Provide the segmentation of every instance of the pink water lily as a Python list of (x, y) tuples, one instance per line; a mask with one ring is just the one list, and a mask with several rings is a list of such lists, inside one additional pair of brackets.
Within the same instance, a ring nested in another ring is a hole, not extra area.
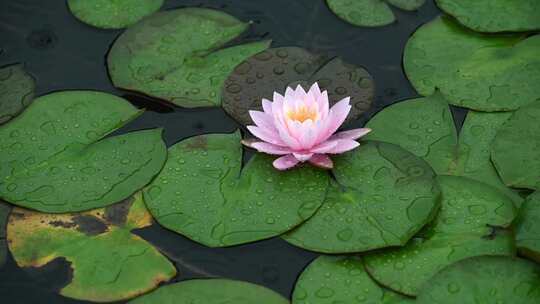
[(285, 170), (293, 167), (299, 163), (307, 161), (316, 166), (329, 169), (333, 167), (333, 163), (327, 154), (337, 154), (349, 151), (360, 145), (356, 140), (370, 132), (370, 128), (361, 128), (335, 133), (345, 120), (351, 108), (350, 97), (343, 98), (330, 109), (327, 91), (321, 91), (317, 83), (314, 83), (307, 93), (299, 84), (295, 90), (288, 86), (284, 96), (274, 92), (273, 101), (262, 99), (263, 111), (250, 111), (249, 113), (255, 125), (247, 126), (248, 130), (260, 140), (244, 140), (243, 144), (265, 154), (282, 155), (273, 162), (273, 166), (280, 170)]

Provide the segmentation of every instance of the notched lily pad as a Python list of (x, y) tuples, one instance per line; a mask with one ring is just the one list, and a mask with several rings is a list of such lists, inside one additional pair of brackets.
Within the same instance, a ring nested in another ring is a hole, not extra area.
[(335, 167), (333, 171), (337, 181), (329, 189), (328, 194), (322, 206), (313, 217), (297, 228), (284, 236), (285, 240), (297, 246), (310, 250), (329, 253), (359, 252), (380, 248), (403, 245), (428, 222), (433, 219), (440, 202), (439, 190), (435, 181), (435, 174), (426, 162), (401, 148), (395, 145), (379, 142), (367, 142), (351, 152), (335, 158)]
[(128, 29), (115, 41), (108, 55), (108, 69), (115, 87), (136, 91), (171, 102), (179, 106), (191, 108), (200, 107), (221, 106), (221, 89), (225, 79), (237, 65), (247, 58), (268, 48), (270, 41), (263, 41), (225, 47), (229, 43), (243, 33), (250, 26), (223, 12), (201, 8), (187, 8), (156, 13)]
[(165, 0), (81, 0), (80, 0), (67, 0), (68, 7), (74, 16), (81, 21), (98, 28), (109, 29), (120, 29), (134, 24), (143, 18), (159, 10)]
[(211, 247), (221, 247), (251, 242), (279, 235), (293, 228), (313, 215), (323, 202), (328, 183), (327, 172), (308, 166), (284, 172), (279, 171), (272, 167), (272, 158), (261, 154), (255, 155), (241, 171), (242, 150), (240, 133), (231, 134), (214, 134), (198, 136), (184, 140), (169, 148), (168, 159), (163, 170), (145, 191), (145, 200), (150, 211), (160, 224), (193, 240)]
[(321, 55), (313, 54), (301, 48), (295, 47), (282, 47), (278, 48), (272, 48), (251, 57), (236, 67), (226, 80), (223, 89), (223, 107), (225, 111), (240, 123), (246, 125), (253, 123), (249, 115), (248, 110), (262, 110), (262, 98), (272, 100), (274, 91), (283, 94), (287, 86), (302, 85), (306, 90), (317, 81), (322, 90), (327, 90), (331, 105), (346, 97), (351, 96), (352, 109), (348, 117), (348, 121), (354, 120), (370, 108), (374, 97), (374, 83), (372, 77), (365, 69), (348, 64), (337, 57), (329, 59)]
[(11, 209), (9, 205), (1, 201), (0, 202), (0, 268), (3, 266), (6, 260), (7, 254), (7, 246), (5, 238), (6, 238), (6, 226), (8, 217)]
[(106, 208), (84, 212), (58, 215), (41, 213), (19, 208), (13, 210), (8, 222), (7, 235), (10, 250), (19, 267), (41, 267), (58, 258), (64, 258), (69, 262), (73, 272), (72, 280), (59, 291), (61, 295), (73, 298), (101, 302), (117, 301), (131, 298), (154, 289), (161, 282), (167, 281), (176, 275), (176, 268), (158, 250), (141, 238), (131, 233), (133, 229), (141, 228), (151, 225), (152, 219), (144, 205), (141, 194), (137, 193), (134, 197)]
[(87, 210), (112, 204), (128, 197), (148, 183), (161, 170), (166, 158), (166, 147), (161, 138), (161, 129), (156, 129), (133, 132), (113, 137), (105, 137), (142, 113), (123, 99), (109, 94), (91, 91), (65, 91), (50, 94), (37, 98), (18, 118), (0, 128), (0, 198), (16, 205), (45, 212), (57, 213)]
[(0, 125), (12, 119), (24, 110), (34, 99), (35, 85), (35, 79), (25, 71), (22, 64), (15, 64), (1, 68), (0, 69)]
[(523, 35), (488, 35), (475, 32), (455, 23), (447, 17), (440, 17), (420, 27), (409, 40), (405, 48), (403, 61), (406, 74), (414, 87), (422, 95), (427, 96), (433, 94), (438, 88), (451, 104), (480, 111), (510, 111), (540, 99), (540, 62), (538, 51), (540, 47), (540, 35), (527, 37)]
[(402, 248), (382, 250), (365, 256), (366, 269), (374, 279), (383, 285), (403, 294), (414, 296), (418, 294), (422, 285), (429, 281), (438, 272), (446, 266), (469, 257), (485, 255), (514, 255), (515, 251), (513, 233), (506, 229), (514, 218), (517, 212), (511, 200), (493, 187), (464, 177), (446, 176), (437, 176), (442, 192), (442, 206), (434, 222), (425, 228)]
[(255, 303), (264, 304), (287, 304), (290, 302), (270, 289), (261, 286), (246, 282), (223, 279), (195, 279), (185, 281), (162, 287), (151, 293), (129, 302), (132, 304), (192, 304), (196, 303), (213, 304), (231, 303), (238, 304), (251, 304)]
[(519, 214), (514, 223), (516, 232), (516, 245), (520, 253), (540, 263), (540, 192), (535, 192), (528, 197), (519, 210)]

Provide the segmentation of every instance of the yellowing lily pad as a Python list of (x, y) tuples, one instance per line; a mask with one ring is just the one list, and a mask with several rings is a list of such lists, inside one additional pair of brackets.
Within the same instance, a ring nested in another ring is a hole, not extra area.
[(540, 263), (540, 192), (535, 192), (528, 197), (519, 210), (519, 214), (515, 221), (516, 239), (516, 245), (520, 253)]
[(16, 64), (1, 68), (0, 69), (0, 125), (12, 119), (25, 109), (34, 99), (35, 81), (29, 74), (25, 72), (22, 64)]
[(0, 128), (0, 198), (16, 205), (45, 212), (57, 213), (87, 210), (112, 204), (128, 197), (148, 183), (161, 170), (166, 158), (166, 147), (161, 138), (161, 130), (157, 129), (133, 132), (113, 137), (105, 137), (142, 113), (123, 99), (109, 94), (90, 91), (65, 91), (50, 94), (37, 98), (18, 118)]
[(159, 10), (165, 0), (76, 0), (68, 0), (67, 3), (70, 10), (75, 17), (81, 21), (95, 27), (107, 29), (120, 29), (134, 24), (143, 18)]
[(442, 192), (442, 207), (434, 222), (419, 233), (405, 247), (394, 249), (388, 249), (365, 256), (366, 269), (374, 279), (383, 285), (403, 294), (414, 296), (418, 294), (422, 285), (431, 280), (434, 275), (446, 266), (469, 257), (485, 255), (513, 255), (515, 251), (513, 233), (506, 229), (511, 223), (516, 214), (516, 210), (511, 200), (496, 189), (487, 185), (464, 177), (446, 176), (437, 176)]
[(147, 95), (163, 99), (183, 107), (198, 107), (221, 106), (221, 90), (225, 79), (237, 65), (247, 58), (266, 49), (270, 45), (269, 41), (254, 42), (233, 46), (225, 46), (245, 31), (250, 26), (223, 12), (201, 8), (186, 8), (157, 13), (143, 20), (125, 31), (114, 43), (108, 55), (108, 66), (110, 75), (115, 86), (124, 89), (142, 92)]
[(6, 232), (5, 230), (8, 217), (10, 212), (10, 208), (9, 205), (5, 204), (4, 202), (0, 202), (0, 268), (4, 265), (7, 255), (7, 245), (5, 240)]
[(58, 215), (41, 213), (19, 208), (13, 210), (8, 223), (7, 234), (10, 250), (19, 267), (41, 267), (58, 258), (63, 258), (70, 263), (73, 273), (71, 281), (60, 290), (60, 294), (67, 297), (90, 301), (105, 302), (116, 301), (131, 298), (154, 289), (161, 282), (167, 281), (176, 275), (176, 268), (159, 251), (141, 238), (131, 233), (133, 229), (142, 228), (150, 225), (152, 220), (143, 203), (142, 196), (139, 192), (133, 197), (115, 205), (82, 213), (75, 213)]
[(272, 290), (261, 286), (246, 282), (223, 279), (193, 279), (162, 287), (151, 293), (129, 302), (132, 304), (193, 304), (197, 303), (206, 304), (223, 304), (227, 303), (242, 304), (251, 304), (255, 303), (262, 304), (286, 304), (290, 302)]
[(523, 35), (488, 35), (475, 32), (455, 23), (447, 17), (439, 17), (434, 20), (422, 26), (415, 32), (407, 43), (404, 54), (404, 66), (407, 76), (417, 91), (422, 95), (427, 96), (433, 94), (437, 88), (447, 99), (451, 104), (480, 111), (506, 111), (513, 110), (540, 99), (540, 62), (538, 51), (540, 47), (540, 35), (527, 37)]
[(362, 252), (378, 248), (403, 245), (427, 223), (433, 219), (440, 204), (440, 195), (435, 179), (435, 174), (426, 162), (401, 148), (395, 145), (379, 142), (368, 142), (353, 151), (334, 158), (335, 164), (333, 172), (338, 182), (331, 185), (324, 203), (314, 216), (297, 228), (284, 236), (285, 240), (297, 246), (310, 250), (328, 253)]
[(279, 171), (272, 167), (273, 158), (262, 154), (256, 154), (241, 171), (242, 152), (240, 133), (236, 132), (231, 134), (216, 134), (196, 136), (182, 141), (170, 148), (167, 162), (163, 170), (144, 192), (146, 204), (156, 220), (162, 225), (195, 241), (211, 247), (221, 247), (251, 242), (279, 235), (291, 229), (312, 216), (322, 203), (328, 186), (328, 176), (326, 172), (308, 165), (285, 172)]

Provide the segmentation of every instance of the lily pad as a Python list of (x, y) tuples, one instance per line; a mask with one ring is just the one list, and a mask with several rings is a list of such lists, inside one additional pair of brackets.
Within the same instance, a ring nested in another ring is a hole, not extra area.
[(247, 58), (268, 48), (270, 41), (263, 41), (224, 47), (245, 31), (250, 26), (223, 12), (201, 8), (183, 8), (154, 14), (129, 28), (113, 44), (108, 56), (108, 66), (110, 75), (115, 86), (121, 88), (141, 92), (147, 95), (163, 99), (183, 107), (200, 107), (221, 106), (221, 89), (226, 78), (238, 64)]
[(25, 109), (34, 99), (35, 81), (24, 69), (23, 64), (16, 64), (1, 68), (0, 69), (0, 125), (12, 119)]
[(196, 136), (182, 141), (169, 148), (168, 159), (163, 170), (144, 192), (146, 204), (156, 220), (162, 225), (195, 241), (211, 247), (228, 246), (251, 242), (279, 235), (293, 228), (313, 215), (323, 202), (328, 183), (328, 176), (325, 171), (308, 166), (285, 172), (278, 171), (272, 167), (272, 157), (260, 154), (255, 155), (241, 172), (242, 152), (240, 132), (230, 134), (216, 134)]
[(413, 300), (400, 295), (378, 285), (372, 280), (366, 272), (360, 258), (356, 257), (338, 256), (320, 256), (311, 263), (301, 274), (295, 286), (292, 298), (292, 304), (324, 304), (347, 303), (365, 303), (396, 304), (413, 303)]
[(70, 10), (76, 18), (85, 23), (98, 28), (109, 29), (120, 29), (134, 24), (145, 17), (159, 10), (165, 0), (81, 0), (68, 0), (67, 3)]
[(411, 11), (420, 8), (425, 2), (425, 0), (353, 0), (327, 0), (327, 3), (331, 11), (335, 13), (341, 19), (349, 23), (357, 26), (374, 27), (387, 25), (395, 21), (395, 17), (389, 5), (392, 5), (401, 9)]
[(416, 302), (420, 304), (449, 304), (462, 303), (466, 304), (479, 303), (507, 303), (536, 304), (540, 298), (540, 267), (534, 263), (521, 259), (504, 257), (485, 256), (468, 259), (450, 266), (439, 273), (423, 287), (422, 291)]
[(290, 302), (270, 289), (261, 286), (246, 282), (223, 279), (195, 279), (185, 281), (162, 287), (151, 293), (129, 302), (132, 304), (191, 304), (195, 303), (214, 304), (230, 303), (239, 304), (251, 304), (255, 303), (264, 304), (287, 304)]
[(540, 103), (535, 103), (528, 106), (524, 107), (513, 113), (509, 120), (499, 129), (492, 144), (491, 151), (492, 159), (498, 172), (505, 184), (511, 187), (533, 189), (540, 189), (540, 152), (538, 148), (540, 144), (540, 125), (538, 122), (540, 118)]
[(511, 231), (504, 228), (509, 226), (516, 214), (516, 210), (511, 200), (496, 189), (487, 185), (464, 177), (446, 176), (437, 176), (442, 192), (442, 207), (434, 222), (416, 236), (405, 247), (394, 249), (389, 249), (367, 255), (365, 259), (367, 270), (374, 279), (383, 285), (403, 294), (414, 296), (418, 294), (421, 286), (430, 280), (438, 272), (446, 266), (469, 257), (484, 255), (511, 255), (515, 254), (513, 235)]
[(0, 268), (3, 266), (6, 260), (7, 254), (7, 245), (5, 239), (6, 235), (6, 231), (5, 230), (8, 217), (10, 212), (10, 208), (9, 205), (5, 204), (4, 202), (0, 202)]
[(453, 16), (462, 24), (476, 31), (484, 32), (531, 31), (540, 29), (540, 2), (536, 0), (515, 0), (511, 1), (505, 0), (477, 0), (473, 1), (467, 0), (436, 0), (437, 5), (444, 11)]
[(540, 62), (538, 51), (540, 47), (540, 35), (532, 36), (527, 38), (523, 35), (488, 35), (475, 32), (455, 23), (446, 17), (440, 17), (422, 26), (415, 32), (407, 43), (404, 53), (404, 66), (407, 76), (417, 91), (422, 95), (427, 96), (433, 94), (438, 88), (451, 104), (481, 111), (506, 111), (513, 110), (540, 99)]
[(166, 147), (161, 138), (161, 129), (139, 131), (113, 137), (103, 138), (142, 113), (123, 99), (106, 93), (87, 91), (65, 91), (50, 94), (37, 98), (18, 118), (0, 128), (0, 198), (16, 205), (45, 212), (57, 213), (87, 210), (112, 204), (126, 198), (145, 185), (161, 170), (166, 158)]
[(10, 250), (19, 267), (41, 267), (58, 258), (63, 258), (69, 262), (73, 272), (71, 281), (59, 291), (61, 295), (72, 298), (102, 302), (116, 301), (131, 298), (154, 289), (161, 282), (167, 281), (176, 275), (176, 268), (158, 250), (141, 238), (131, 233), (133, 229), (141, 228), (151, 225), (152, 219), (144, 205), (141, 194), (137, 193), (134, 197), (106, 208), (84, 212), (58, 215), (41, 213), (19, 208), (13, 210), (8, 223), (7, 234)]
[(516, 245), (520, 253), (540, 263), (540, 192), (535, 192), (529, 196), (520, 209), (519, 214), (515, 221), (516, 237)]
[(296, 229), (284, 236), (285, 240), (297, 246), (310, 250), (328, 253), (360, 252), (385, 247), (403, 245), (428, 222), (432, 220), (439, 206), (440, 200), (439, 190), (435, 181), (435, 174), (426, 162), (401, 148), (395, 145), (379, 142), (368, 142), (351, 152), (335, 158), (335, 167), (333, 171), (337, 182), (331, 185), (324, 203), (314, 216)]
[(365, 69), (343, 62), (340, 58), (336, 57), (329, 60), (321, 55), (313, 54), (301, 48), (295, 47), (282, 47), (278, 48), (272, 48), (251, 57), (236, 67), (226, 80), (223, 89), (223, 107), (227, 113), (243, 125), (248, 125), (253, 123), (249, 115), (249, 110), (262, 110), (262, 98), (272, 100), (274, 92), (284, 93), (287, 86), (295, 86), (300, 83), (306, 90), (316, 81), (322, 90), (327, 90), (331, 105), (350, 95), (352, 108), (348, 117), (348, 121), (356, 120), (363, 113), (369, 109), (374, 99), (374, 85), (372, 77)]

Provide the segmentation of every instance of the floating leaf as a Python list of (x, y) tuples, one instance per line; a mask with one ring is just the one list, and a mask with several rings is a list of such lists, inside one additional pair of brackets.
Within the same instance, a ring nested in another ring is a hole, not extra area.
[(114, 85), (121, 88), (141, 92), (148, 95), (166, 100), (183, 107), (198, 107), (219, 106), (221, 102), (221, 89), (225, 79), (237, 65), (247, 58), (266, 49), (270, 45), (269, 41), (256, 42), (228, 47), (226, 45), (245, 31), (249, 25), (225, 13), (214, 10), (201, 8), (187, 8), (157, 13), (143, 20), (125, 31), (113, 45), (108, 56), (108, 68)]
[(522, 259), (503, 257), (483, 256), (468, 259), (449, 266), (438, 274), (424, 286), (417, 300), (418, 304), (430, 304), (434, 303), (441, 304), (470, 303), (507, 303), (536, 304), (540, 298), (540, 267), (533, 263)]
[(248, 112), (250, 110), (262, 110), (262, 98), (272, 100), (274, 92), (284, 93), (287, 86), (302, 85), (306, 90), (317, 81), (322, 90), (327, 90), (332, 105), (343, 98), (350, 96), (352, 108), (348, 117), (349, 121), (359, 118), (361, 114), (368, 110), (373, 102), (374, 94), (374, 86), (373, 79), (365, 69), (348, 64), (337, 57), (329, 60), (322, 56), (311, 53), (301, 48), (295, 47), (282, 47), (278, 48), (271, 48), (248, 59), (236, 67), (226, 80), (223, 89), (223, 108), (240, 123), (246, 125), (253, 124)]
[(261, 286), (246, 282), (223, 279), (193, 279), (162, 287), (151, 293), (129, 302), (132, 304), (192, 304), (196, 303), (213, 304), (223, 304), (227, 303), (242, 304), (251, 304), (255, 303), (262, 304), (287, 304), (290, 302), (270, 289)]
[(390, 249), (370, 254), (365, 257), (366, 267), (371, 276), (383, 285), (401, 293), (409, 295), (417, 295), (420, 287), (446, 266), (469, 257), (484, 255), (514, 255), (514, 249), (513, 235), (509, 230), (503, 229), (509, 226), (515, 216), (516, 211), (511, 200), (494, 188), (487, 185), (464, 177), (444, 176), (438, 176), (438, 180), (442, 191), (442, 207), (434, 222), (408, 243), (404, 248)]
[(359, 252), (384, 247), (403, 245), (428, 222), (432, 220), (439, 206), (440, 198), (433, 171), (426, 162), (397, 146), (380, 142), (368, 142), (351, 152), (335, 158), (334, 174), (338, 183), (331, 186), (323, 205), (314, 216), (296, 229), (284, 236), (285, 240), (297, 246), (310, 250), (329, 253)]
[(540, 30), (540, 2), (536, 0), (516, 0), (512, 1), (504, 0), (436, 0), (437, 5), (444, 11), (453, 16), (462, 24), (476, 31), (485, 32), (527, 31)]
[(359, 26), (374, 27), (387, 25), (395, 21), (395, 17), (389, 5), (390, 4), (404, 10), (415, 10), (422, 6), (425, 2), (425, 0), (353, 0), (327, 0), (327, 3), (331, 11), (335, 13), (338, 17), (347, 22), (354, 25)]
[(535, 192), (529, 196), (520, 209), (519, 214), (515, 221), (516, 233), (516, 245), (520, 253), (535, 260), (540, 263), (540, 192)]
[(49, 94), (38, 98), (15, 120), (0, 128), (0, 198), (16, 205), (45, 212), (60, 213), (87, 210), (108, 205), (126, 198), (145, 185), (158, 173), (166, 159), (166, 148), (161, 138), (161, 130), (157, 129), (134, 132), (113, 137), (102, 138), (142, 113), (120, 97), (104, 93), (89, 91), (67, 91)]
[(312, 216), (322, 203), (328, 184), (328, 177), (325, 171), (308, 166), (281, 173), (272, 167), (272, 158), (261, 154), (255, 155), (241, 172), (242, 151), (239, 132), (231, 134), (215, 134), (198, 136), (184, 140), (169, 149), (168, 159), (163, 170), (145, 192), (145, 200), (150, 211), (159, 223), (165, 227), (184, 235), (195, 241), (211, 247), (228, 246), (251, 242), (272, 237), (286, 232)]
[(7, 221), (10, 211), (10, 206), (2, 202), (0, 202), (0, 268), (4, 265), (7, 255), (7, 245), (5, 239), (6, 233), (5, 229)]
[(0, 124), (4, 123), (15, 117), (21, 112), (34, 100), (35, 80), (26, 72), (21, 64), (15, 64), (0, 69)]
[(41, 267), (58, 258), (64, 258), (70, 263), (73, 273), (71, 281), (59, 291), (63, 296), (79, 299), (102, 302), (115, 301), (131, 298), (153, 289), (161, 282), (167, 281), (176, 275), (176, 268), (159, 251), (141, 238), (131, 233), (133, 229), (142, 228), (150, 225), (152, 220), (144, 205), (141, 194), (137, 193), (134, 197), (106, 208), (79, 213), (57, 215), (40, 213), (19, 208), (13, 210), (8, 223), (7, 234), (10, 250), (19, 267)]
[(320, 256), (309, 265), (301, 274), (296, 284), (292, 297), (292, 304), (323, 304), (346, 303), (365, 303), (396, 304), (413, 303), (414, 301), (377, 285), (369, 276), (365, 271), (362, 263), (360, 259), (356, 257), (336, 256)]
[(445, 17), (440, 17), (422, 26), (415, 32), (407, 43), (404, 54), (404, 68), (409, 79), (418, 92), (425, 96), (433, 94), (437, 88), (446, 97), (451, 104), (481, 111), (510, 111), (540, 99), (540, 62), (538, 51), (540, 47), (540, 35), (533, 36), (526, 38), (522, 35), (500, 35), (496, 36), (478, 33), (467, 29), (457, 24)]
[(76, 18), (83, 22), (98, 28), (111, 29), (120, 29), (134, 24), (145, 17), (159, 10), (165, 0), (81, 0), (68, 0), (67, 3), (70, 10)]

